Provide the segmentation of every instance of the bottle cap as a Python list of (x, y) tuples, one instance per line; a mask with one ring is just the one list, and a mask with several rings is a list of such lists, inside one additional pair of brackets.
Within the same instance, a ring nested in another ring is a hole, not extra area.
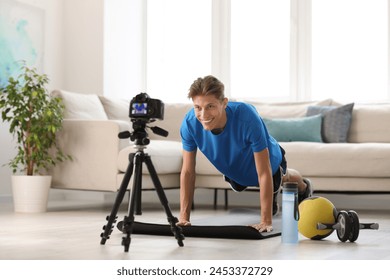
[(298, 183), (294, 182), (288, 182), (283, 185), (283, 191), (290, 192), (298, 192)]

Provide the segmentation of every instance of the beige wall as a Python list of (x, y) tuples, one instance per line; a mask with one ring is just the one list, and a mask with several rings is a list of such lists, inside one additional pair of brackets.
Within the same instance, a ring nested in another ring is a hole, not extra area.
[(64, 0), (63, 13), (64, 18), (63, 25), (64, 51), (64, 84), (63, 89), (77, 92), (88, 93), (103, 94), (103, 37), (104, 27), (103, 29), (104, 0)]

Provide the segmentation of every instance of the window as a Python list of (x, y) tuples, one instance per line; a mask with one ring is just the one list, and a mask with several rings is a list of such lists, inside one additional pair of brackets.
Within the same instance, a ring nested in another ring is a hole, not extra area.
[(250, 97), (248, 98), (271, 99), (278, 100), (281, 98), (288, 99), (290, 94), (290, 2), (283, 0), (272, 1), (266, 0), (231, 0), (231, 96), (239, 98)]
[(104, 81), (104, 95), (114, 98), (131, 100), (130, 99), (146, 89), (144, 68), (145, 44), (143, 37), (143, 0), (118, 0), (114, 1), (106, 0), (104, 3)]
[(214, 74), (225, 83), (227, 96), (239, 99), (257, 99), (261, 101), (316, 100), (332, 98), (340, 102), (367, 102), (389, 100), (390, 95), (389, 52), (389, 0), (241, 0), (121, 0), (113, 1), (105, 0), (105, 57), (104, 78), (105, 94), (128, 99), (141, 92), (146, 92), (153, 98), (160, 99), (164, 102), (189, 102), (186, 95), (191, 84), (197, 77)]
[(164, 102), (188, 102), (187, 94), (190, 86), (196, 78), (207, 75), (211, 73), (211, 2), (208, 0), (189, 0), (185, 1), (179, 0), (147, 0), (147, 92), (151, 97), (160, 99)]
[(312, 99), (322, 99), (331, 97), (341, 102), (347, 102), (351, 101), (360, 102), (383, 100), (388, 98), (388, 15), (387, 0), (328, 0), (326, 1), (312, 1)]

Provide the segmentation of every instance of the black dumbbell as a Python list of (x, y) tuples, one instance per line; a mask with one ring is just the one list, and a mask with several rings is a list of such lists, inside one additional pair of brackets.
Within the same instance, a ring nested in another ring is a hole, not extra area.
[(317, 229), (332, 229), (336, 230), (338, 238), (342, 242), (346, 242), (348, 239), (350, 242), (354, 242), (358, 239), (360, 229), (375, 229), (375, 230), (379, 229), (379, 223), (360, 223), (358, 215), (354, 210), (346, 211), (343, 210), (338, 212), (337, 219), (337, 223), (333, 224), (329, 224), (319, 223), (317, 225)]

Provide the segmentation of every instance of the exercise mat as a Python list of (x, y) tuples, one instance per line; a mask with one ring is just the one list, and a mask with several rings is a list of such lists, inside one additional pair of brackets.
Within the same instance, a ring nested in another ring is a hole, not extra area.
[[(260, 222), (259, 209), (232, 209), (224, 214), (220, 214), (208, 217), (196, 218), (196, 214), (191, 222), (191, 226), (182, 227), (182, 231), (185, 237), (221, 238), (228, 239), (263, 239), (282, 235), (281, 234), (281, 216), (273, 216), (273, 231), (268, 233), (261, 233), (248, 225)], [(159, 224), (138, 222), (134, 221), (132, 234), (141, 234), (156, 235), (173, 236), (171, 229), (169, 224)], [(119, 222), (117, 226), (120, 231), (122, 231), (123, 222)]]

